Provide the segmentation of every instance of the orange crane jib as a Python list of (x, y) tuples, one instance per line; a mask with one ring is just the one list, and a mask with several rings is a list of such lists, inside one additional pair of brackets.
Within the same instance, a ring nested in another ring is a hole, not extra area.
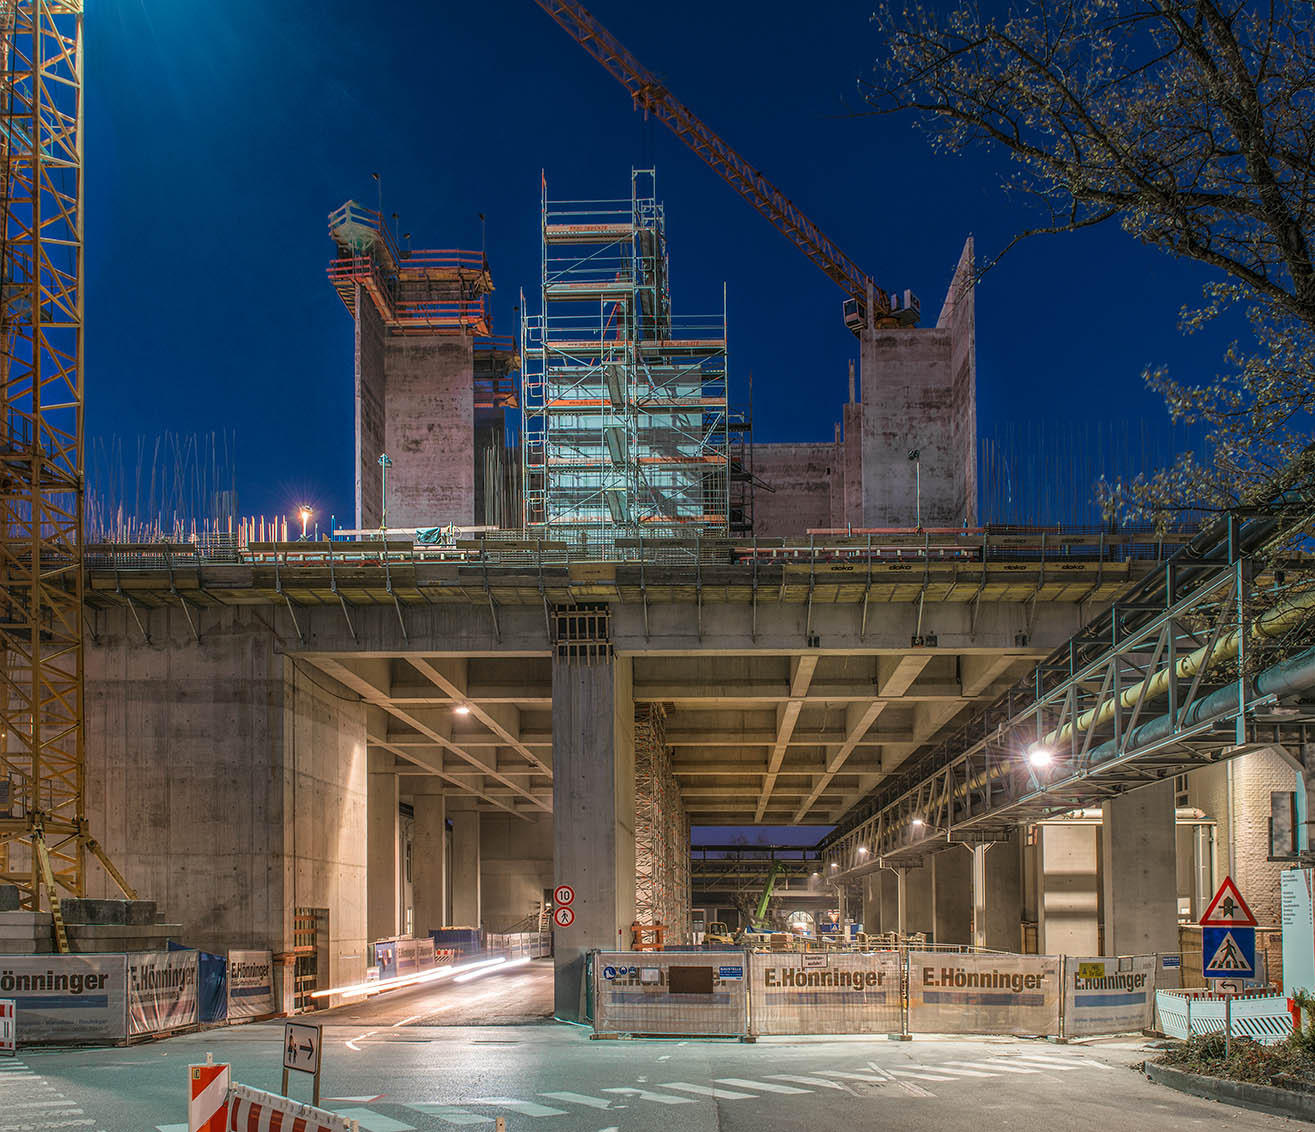
[(891, 297), (879, 287), (775, 186), (668, 91), (634, 56), (611, 35), (583, 5), (572, 0), (534, 0), (631, 93), (635, 105), (661, 119), (690, 148), (788, 238), (829, 277), (848, 293), (860, 312), (865, 310), (870, 291), (876, 316), (892, 314)]

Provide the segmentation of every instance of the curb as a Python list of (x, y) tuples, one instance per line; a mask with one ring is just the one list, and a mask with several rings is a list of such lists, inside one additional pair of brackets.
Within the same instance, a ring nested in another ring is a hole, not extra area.
[(1191, 1095), (1315, 1123), (1315, 1095), (1296, 1092), (1268, 1085), (1234, 1081), (1190, 1073), (1147, 1061), (1144, 1066), (1145, 1074), (1151, 1081)]

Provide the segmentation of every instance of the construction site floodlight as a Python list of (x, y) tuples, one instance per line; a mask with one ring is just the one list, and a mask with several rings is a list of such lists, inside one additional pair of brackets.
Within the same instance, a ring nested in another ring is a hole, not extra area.
[(1027, 758), (1030, 765), (1035, 768), (1039, 769), (1047, 767), (1051, 764), (1054, 758), (1054, 751), (1040, 744), (1035, 744), (1027, 751)]
[(470, 714), (471, 709), (468, 704), (461, 703), (456, 705), (452, 708), (454, 713), (460, 715), (466, 715)]
[(837, 862), (831, 862), (829, 867), (833, 870), (837, 870), (839, 867)]
[(924, 827), (925, 823), (923, 819), (919, 817), (914, 817), (911, 822), (911, 826), (919, 828)]

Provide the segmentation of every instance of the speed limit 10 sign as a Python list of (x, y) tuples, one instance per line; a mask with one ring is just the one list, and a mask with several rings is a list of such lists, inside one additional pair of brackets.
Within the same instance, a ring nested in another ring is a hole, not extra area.
[(573, 888), (565, 883), (556, 887), (553, 894), (554, 903), (558, 906), (565, 906), (569, 905), (573, 902), (575, 895)]

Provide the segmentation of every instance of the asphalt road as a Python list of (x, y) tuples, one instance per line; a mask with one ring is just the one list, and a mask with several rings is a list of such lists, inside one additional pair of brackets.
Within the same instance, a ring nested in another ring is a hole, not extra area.
[[(495, 1116), (505, 1117), (509, 1132), (791, 1132), (799, 1128), (932, 1130), (939, 1129), (1131, 1132), (1296, 1127), (1291, 1121), (1195, 1099), (1150, 1083), (1131, 1067), (1148, 1054), (1144, 1043), (1134, 1038), (1065, 1046), (1036, 1040), (920, 1038), (907, 1043), (878, 1038), (763, 1039), (755, 1044), (708, 1040), (591, 1041), (586, 1029), (550, 1022), (496, 1026), (434, 1025), (478, 1008), (513, 1017), (543, 993), (542, 974), (528, 971), (460, 986), (462, 1006), (443, 1002), (434, 988), (326, 1014), (322, 1104), (357, 1119), (365, 1132), (493, 1131)], [(232, 1066), (234, 1080), (277, 1093), (281, 1074), (282, 1025), (269, 1023), (232, 1027), (124, 1048), (21, 1051), (15, 1062), (0, 1062), (0, 1132), (186, 1132), (186, 1067), (210, 1053)], [(309, 1100), (310, 1078), (293, 1076), (292, 1096)]]
[(407, 1025), (441, 1026), (530, 1024), (550, 1019), (553, 1009), (553, 960), (538, 960), (505, 973), (494, 973), (464, 984), (443, 980), (387, 993), (353, 1004), (318, 1013), (315, 1020), (327, 1024), (363, 1027)]

